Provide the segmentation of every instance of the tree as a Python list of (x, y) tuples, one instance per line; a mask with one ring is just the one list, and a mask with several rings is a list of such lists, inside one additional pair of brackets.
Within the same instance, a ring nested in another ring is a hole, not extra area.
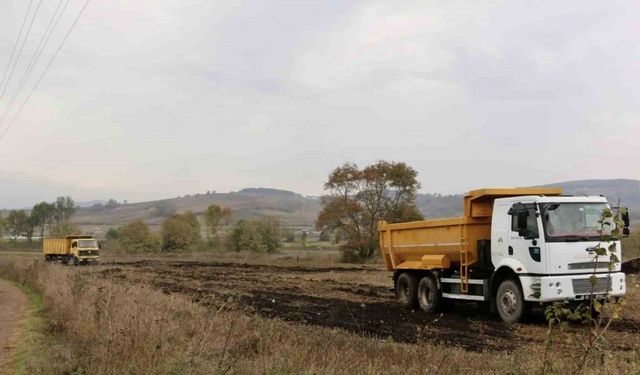
[(54, 205), (55, 207), (55, 220), (57, 225), (64, 224), (68, 222), (75, 211), (75, 202), (71, 197), (67, 196), (58, 197)]
[(280, 224), (277, 219), (268, 217), (258, 220), (241, 220), (237, 222), (227, 240), (229, 248), (236, 251), (247, 250), (258, 252), (275, 252), (281, 245), (281, 233)]
[(4, 217), (3, 219), (2, 214), (0, 211), (0, 239), (4, 233), (7, 232), (8, 232), (8, 226), (9, 226), (8, 222)]
[(141, 218), (130, 222), (126, 225), (121, 227), (115, 233), (112, 227), (107, 233), (107, 238), (112, 239), (117, 238), (118, 243), (125, 251), (132, 252), (139, 252), (153, 250), (158, 244), (156, 239), (151, 232), (148, 225)]
[(162, 225), (162, 246), (164, 251), (187, 250), (200, 241), (200, 225), (194, 213), (189, 211), (183, 214), (178, 214), (174, 215), (170, 218), (165, 220)]
[(56, 208), (54, 204), (42, 201), (34, 206), (31, 212), (31, 220), (34, 227), (39, 230), (40, 238), (43, 239), (46, 228), (52, 224)]
[(415, 204), (415, 195), (420, 186), (417, 180), (417, 172), (405, 163), (379, 161), (360, 170), (355, 164), (347, 163), (333, 170), (323, 188), (330, 193), (322, 198), (323, 209), (318, 217), (316, 225), (318, 229), (336, 230), (345, 236), (346, 243), (341, 246), (344, 252), (355, 252), (362, 260), (370, 257), (378, 247), (377, 223), (381, 220), (396, 222), (420, 220), (422, 216)]
[(220, 205), (213, 204), (208, 206), (204, 213), (205, 222), (206, 226), (207, 236), (210, 242), (218, 242), (218, 231), (220, 226), (220, 222), (222, 217), (222, 211), (223, 209)]
[(118, 230), (114, 228), (110, 228), (106, 231), (105, 236), (105, 238), (108, 240), (117, 240), (118, 238)]
[(162, 224), (162, 249), (165, 251), (186, 250), (197, 243), (200, 235), (199, 230), (196, 232), (193, 225), (181, 215), (174, 215), (174, 216), (166, 220)]
[(119, 204), (115, 199), (109, 199), (105, 205), (103, 206), (107, 209), (112, 209), (116, 208)]
[(8, 213), (7, 220), (7, 225), (9, 233), (14, 238), (24, 234), (27, 232), (29, 224), (28, 222), (29, 218), (25, 211), (21, 210), (13, 210)]
[(303, 249), (306, 249), (307, 245), (308, 236), (308, 232), (305, 230), (303, 230), (301, 236), (301, 242)]

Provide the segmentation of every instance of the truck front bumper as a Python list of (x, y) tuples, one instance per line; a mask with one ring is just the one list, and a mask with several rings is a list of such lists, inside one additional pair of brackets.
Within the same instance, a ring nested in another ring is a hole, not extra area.
[(99, 257), (95, 257), (91, 256), (93, 257), (79, 257), (78, 260), (79, 262), (92, 263), (99, 263), (100, 259)]
[[(593, 285), (590, 279), (591, 274), (585, 274), (554, 276), (532, 277), (522, 277), (521, 280), (526, 300), (533, 300), (541, 302), (550, 302), (568, 300), (579, 300), (588, 299), (592, 292), (596, 296), (603, 296), (608, 293), (611, 296), (618, 297), (623, 296), (626, 292), (625, 274), (621, 272), (607, 274), (596, 274), (597, 280)], [(532, 293), (527, 295), (527, 290)]]

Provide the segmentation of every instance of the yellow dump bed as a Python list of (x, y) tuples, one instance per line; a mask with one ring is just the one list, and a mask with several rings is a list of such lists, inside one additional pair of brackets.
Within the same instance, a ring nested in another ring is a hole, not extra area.
[(494, 199), (517, 196), (544, 195), (558, 195), (562, 193), (562, 189), (552, 188), (512, 188), (510, 189), (485, 189), (470, 191), (464, 198), (464, 217), (429, 220), (390, 224), (384, 221), (380, 222), (378, 227), (381, 253), (387, 270), (406, 269), (447, 269), (455, 265), (460, 268), (462, 277), (466, 277), (466, 267), (473, 265), (478, 261), (478, 240), (491, 240), (491, 223)]
[(43, 253), (47, 255), (66, 255), (70, 253), (70, 247), (71, 239), (64, 238), (62, 239), (44, 239), (43, 244)]

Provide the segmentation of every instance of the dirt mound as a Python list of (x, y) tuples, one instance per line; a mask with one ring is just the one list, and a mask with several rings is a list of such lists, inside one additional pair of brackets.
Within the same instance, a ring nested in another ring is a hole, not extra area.
[(623, 272), (627, 274), (640, 274), (640, 258), (636, 258), (636, 259), (631, 260), (624, 262), (623, 262), (621, 267)]

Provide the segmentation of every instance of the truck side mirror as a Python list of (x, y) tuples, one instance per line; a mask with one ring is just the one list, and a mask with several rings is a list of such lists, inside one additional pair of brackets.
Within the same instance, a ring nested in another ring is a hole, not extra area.
[(628, 236), (630, 235), (630, 231), (629, 227), (624, 227), (623, 230), (623, 236)]
[(102, 247), (101, 243), (98, 243), (98, 249), (101, 249)]

